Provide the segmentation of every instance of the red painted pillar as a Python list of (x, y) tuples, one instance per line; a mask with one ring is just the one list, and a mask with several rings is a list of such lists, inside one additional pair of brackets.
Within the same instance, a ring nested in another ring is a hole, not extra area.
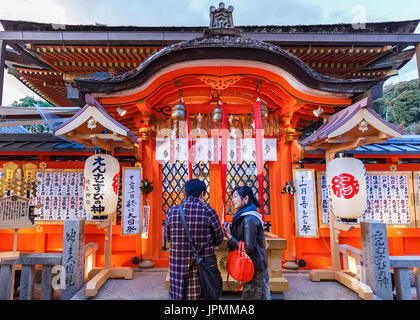
[[(141, 257), (142, 261), (140, 265), (141, 268), (149, 268), (154, 266), (154, 262), (152, 260), (158, 259), (161, 240), (161, 223), (160, 218), (161, 208), (159, 205), (160, 189), (161, 181), (158, 181), (159, 176), (158, 172), (159, 168), (159, 164), (155, 159), (155, 144), (153, 139), (150, 136), (149, 139), (142, 142), (142, 155), (143, 175), (142, 180), (147, 180), (153, 183), (154, 190), (150, 193), (149, 193), (147, 198), (150, 206), (149, 227), (148, 238), (141, 241)], [(145, 202), (145, 196), (143, 196), (142, 203), (144, 206)]]
[[(281, 207), (281, 215), (283, 230), (283, 237), (287, 242), (287, 247), (284, 258), (288, 261), (284, 264), (284, 268), (297, 269), (296, 261), (295, 228), (294, 199), (293, 195), (287, 193), (279, 195)], [(278, 160), (281, 164), (280, 179), (280, 184), (281, 190), (286, 184), (286, 182), (293, 180), (292, 173), (291, 148), (291, 143), (287, 134), (285, 134), (280, 137), (279, 148), (279, 156)]]

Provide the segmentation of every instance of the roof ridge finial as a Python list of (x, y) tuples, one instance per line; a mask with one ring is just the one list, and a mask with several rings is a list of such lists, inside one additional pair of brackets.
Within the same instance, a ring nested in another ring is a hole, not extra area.
[(226, 10), (225, 8), (225, 4), (222, 2), (219, 3), (219, 8), (217, 9), (213, 6), (210, 7), (210, 23), (209, 28), (213, 28), (211, 29), (218, 28), (216, 29), (225, 28), (234, 28), (233, 18), (232, 13), (235, 7), (231, 6), (229, 6)]
[(234, 27), (232, 12), (233, 12), (234, 8), (233, 6), (229, 6), (226, 10), (224, 2), (219, 2), (219, 8), (216, 9), (214, 6), (211, 6), (209, 15), (210, 17), (210, 23), (209, 28), (204, 30), (204, 36), (226, 35), (235, 36), (240, 36), (240, 30)]

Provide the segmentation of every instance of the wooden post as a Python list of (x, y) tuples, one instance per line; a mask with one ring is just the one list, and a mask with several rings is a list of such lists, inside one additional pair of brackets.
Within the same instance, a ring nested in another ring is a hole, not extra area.
[(110, 218), (109, 220), (109, 224), (105, 229), (105, 247), (104, 252), (105, 256), (104, 259), (104, 269), (111, 268), (112, 246), (112, 222)]
[[(338, 271), (341, 269), (340, 264), (339, 241), (339, 230), (335, 228), (335, 226), (337, 222), (337, 217), (329, 211), (329, 217), (330, 239), (331, 256), (332, 262), (332, 268), (334, 271)], [(326, 165), (335, 158), (335, 154), (337, 154), (333, 151), (327, 150), (326, 153)]]
[(280, 293), (289, 290), (288, 281), (284, 277), (282, 271), (282, 251), (286, 249), (287, 245), (285, 240), (273, 234), (266, 231), (265, 233), (266, 241), (266, 246), (268, 262), (268, 269), (270, 276), (270, 292)]
[(91, 279), (87, 284), (85, 294), (88, 297), (95, 296), (103, 284), (109, 279), (133, 279), (133, 272), (132, 268), (128, 267), (112, 267), (111, 263), (112, 251), (112, 219), (111, 215), (108, 219), (97, 225), (98, 228), (105, 228), (105, 232), (104, 267), (103, 269), (97, 268), (93, 269), (89, 274), (89, 279)]
[(18, 230), (20, 229), (14, 229), (14, 238), (13, 249), (13, 253), (16, 253), (17, 249), (17, 244)]

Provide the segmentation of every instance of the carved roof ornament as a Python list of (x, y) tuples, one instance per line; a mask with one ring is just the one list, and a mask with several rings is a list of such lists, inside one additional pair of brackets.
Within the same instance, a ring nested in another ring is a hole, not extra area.
[(215, 29), (216, 27), (217, 29), (224, 28), (234, 28), (233, 18), (232, 13), (234, 9), (233, 6), (229, 6), (226, 10), (225, 5), (222, 1), (220, 4), (219, 2), (219, 8), (217, 9), (213, 6), (210, 7), (210, 24), (209, 28)]
[(234, 84), (244, 77), (240, 76), (223, 76), (223, 77), (207, 75), (208, 76), (201, 76), (197, 77), (198, 79), (202, 81), (206, 84), (210, 86), (215, 90), (220, 91), (218, 90), (223, 90)]
[(214, 6), (211, 6), (209, 15), (210, 17), (210, 21), (209, 28), (204, 31), (205, 36), (222, 35), (229, 35), (238, 36), (240, 35), (240, 31), (234, 27), (233, 18), (232, 13), (234, 9), (233, 6), (229, 6), (226, 10), (225, 5), (222, 1), (219, 5), (219, 8), (216, 9)]

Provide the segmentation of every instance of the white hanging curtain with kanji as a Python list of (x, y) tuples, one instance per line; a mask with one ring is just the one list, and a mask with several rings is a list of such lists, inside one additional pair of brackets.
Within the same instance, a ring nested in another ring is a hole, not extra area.
[[(165, 161), (170, 161), (172, 152), (174, 159), (182, 162), (188, 160), (188, 142), (187, 138), (177, 138), (172, 144), (170, 138), (156, 138), (156, 160)], [(195, 138), (193, 141), (193, 162), (221, 161), (221, 138)], [(256, 160), (255, 138), (246, 138), (244, 139), (228, 139), (227, 144), (227, 161), (246, 161), (255, 162)], [(277, 161), (277, 139), (273, 138), (265, 138), (263, 141), (263, 161)]]

